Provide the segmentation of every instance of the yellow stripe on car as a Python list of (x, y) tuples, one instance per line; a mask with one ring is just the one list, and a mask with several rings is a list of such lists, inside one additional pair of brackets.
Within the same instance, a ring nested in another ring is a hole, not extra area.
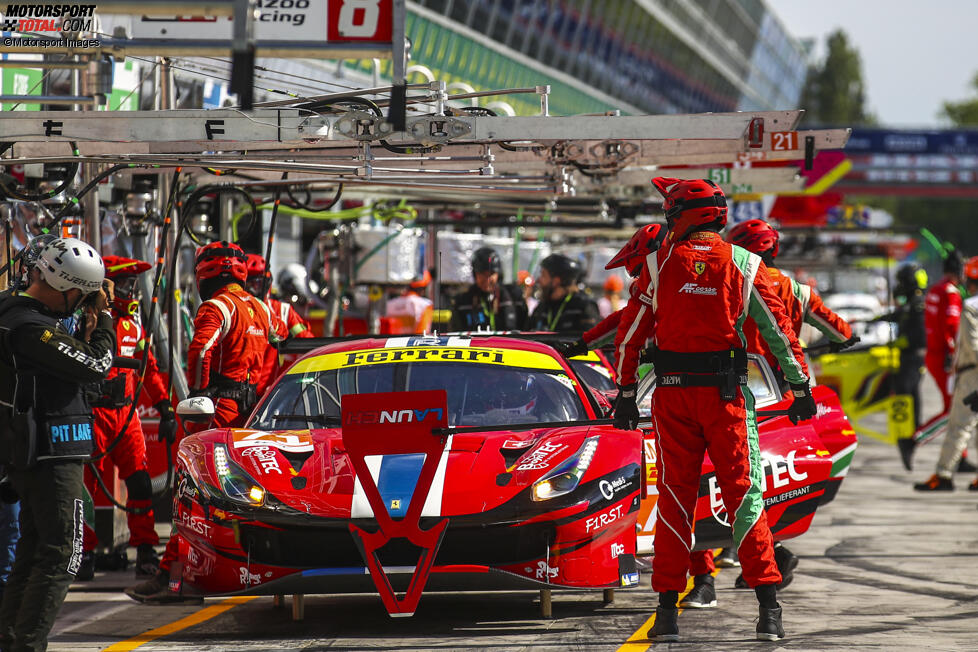
[(401, 362), (458, 362), (549, 370), (561, 370), (561, 366), (554, 358), (546, 354), (532, 351), (482, 347), (405, 347), (401, 348), (381, 348), (329, 353), (302, 360), (291, 368), (289, 374), (299, 374), (378, 364), (387, 364)]

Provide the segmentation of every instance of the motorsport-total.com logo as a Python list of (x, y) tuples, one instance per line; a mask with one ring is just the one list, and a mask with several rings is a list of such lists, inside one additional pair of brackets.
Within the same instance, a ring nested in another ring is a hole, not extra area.
[(93, 30), (95, 5), (22, 3), (8, 3), (2, 13), (2, 20), (0, 20), (0, 31), (9, 32), (76, 32)]

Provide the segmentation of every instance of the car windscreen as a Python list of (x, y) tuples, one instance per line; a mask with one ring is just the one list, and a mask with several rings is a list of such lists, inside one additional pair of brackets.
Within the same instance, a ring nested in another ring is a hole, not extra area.
[(600, 391), (615, 390), (617, 385), (612, 381), (610, 372), (602, 364), (581, 360), (572, 359), (568, 361), (574, 371), (582, 381), (592, 388)]
[(492, 426), (519, 423), (544, 423), (588, 418), (571, 379), (566, 373), (482, 364), (424, 362), (418, 363), (376, 364), (288, 374), (282, 377), (270, 391), (248, 427), (265, 430), (297, 429), (335, 427), (339, 426), (341, 398), (345, 394), (354, 394), (444, 389), (447, 393), (447, 403), (450, 425)]

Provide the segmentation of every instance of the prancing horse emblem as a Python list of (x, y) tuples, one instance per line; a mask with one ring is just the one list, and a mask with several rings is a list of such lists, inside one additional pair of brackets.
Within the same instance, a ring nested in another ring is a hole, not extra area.
[(694, 263), (694, 269), (697, 274), (701, 274), (705, 271), (706, 267), (704, 262), (698, 261)]

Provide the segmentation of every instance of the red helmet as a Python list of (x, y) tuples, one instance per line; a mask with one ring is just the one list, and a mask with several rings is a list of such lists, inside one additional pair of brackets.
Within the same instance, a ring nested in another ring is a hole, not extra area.
[(265, 274), (267, 266), (265, 259), (261, 256), (257, 254), (248, 253), (246, 256), (246, 261), (247, 275), (249, 278), (258, 276), (262, 276)]
[(964, 275), (966, 279), (973, 281), (978, 281), (978, 256), (969, 258), (965, 263), (964, 268)]
[(232, 277), (240, 282), (244, 283), (248, 275), (247, 266), (247, 259), (243, 250), (236, 244), (225, 241), (216, 241), (198, 249), (196, 253), (196, 262), (195, 273), (198, 281), (210, 279), (223, 275)]
[(105, 267), (105, 276), (115, 283), (113, 304), (118, 314), (129, 315), (135, 314), (139, 307), (139, 303), (136, 293), (136, 280), (139, 274), (151, 269), (152, 265), (144, 261), (112, 255), (107, 255), (102, 257)]
[(646, 256), (658, 249), (665, 236), (665, 231), (660, 224), (651, 224), (642, 227), (637, 231), (620, 251), (606, 264), (605, 269), (608, 270), (624, 266), (633, 277), (638, 275)]
[(670, 238), (677, 241), (685, 238), (693, 232), (709, 226), (714, 227), (719, 231), (726, 225), (727, 217), (726, 201), (723, 192), (713, 181), (706, 179), (683, 180), (674, 178), (657, 177), (652, 179), (652, 183), (664, 198), (663, 207), (670, 232)]
[(727, 241), (758, 255), (763, 255), (769, 252), (772, 259), (778, 255), (779, 247), (779, 232), (762, 219), (752, 219), (737, 225), (727, 234)]

